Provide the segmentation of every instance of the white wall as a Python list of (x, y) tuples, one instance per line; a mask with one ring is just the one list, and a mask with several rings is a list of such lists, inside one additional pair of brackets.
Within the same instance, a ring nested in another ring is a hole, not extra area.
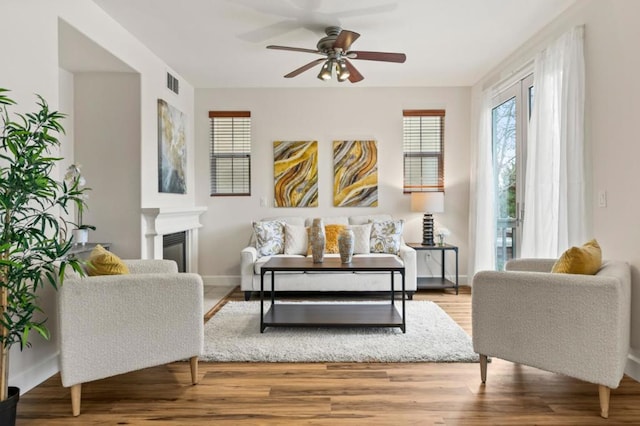
[[(70, 89), (62, 81), (71, 79), (69, 75), (59, 69), (58, 25), (60, 18), (139, 73), (139, 94), (140, 104), (136, 107), (139, 118), (139, 162), (132, 161), (130, 166), (138, 170), (139, 176), (133, 186), (139, 186), (140, 201), (137, 207), (139, 213), (140, 207), (175, 206), (192, 206), (195, 198), (195, 185), (193, 161), (193, 88), (146, 47), (133, 37), (92, 2), (84, 0), (27, 0), (23, 1), (3, 1), (0, 5), (0, 16), (7, 17), (0, 27), (0, 39), (7, 41), (3, 46), (0, 86), (12, 90), (11, 95), (19, 104), (14, 110), (24, 112), (32, 110), (35, 104), (34, 92), (42, 95), (55, 110), (60, 107), (69, 108)], [(188, 153), (188, 195), (158, 194), (157, 189), (157, 98), (162, 98), (185, 113), (189, 119), (187, 130)], [(33, 338), (33, 347), (21, 353), (17, 347), (12, 348), (9, 376), (11, 384), (19, 387), (25, 392), (57, 371), (57, 355), (55, 319), (48, 321), (52, 334), (52, 342), (44, 342), (38, 337)], [(47, 315), (55, 317), (55, 293), (47, 289), (41, 296)], [(180, 96), (166, 89), (166, 71), (170, 71), (180, 79)], [(65, 145), (62, 152), (69, 152), (70, 147)], [(64, 143), (69, 145), (73, 142), (68, 137)], [(90, 182), (96, 186), (102, 182)], [(119, 243), (108, 238), (115, 244)]]
[(96, 231), (90, 231), (91, 241), (112, 243), (111, 250), (124, 258), (135, 258), (141, 256), (141, 232), (140, 210), (141, 190), (139, 165), (141, 161), (140, 126), (140, 75), (133, 73), (111, 73), (76, 73), (75, 78), (75, 162), (82, 164), (82, 173), (91, 189), (87, 203), (89, 208), (83, 215), (83, 223), (97, 226)]
[[(251, 221), (270, 216), (285, 215), (301, 215), (306, 217), (379, 213), (389, 213), (406, 220), (405, 240), (420, 242), (422, 237), (422, 214), (410, 212), (410, 196), (403, 194), (402, 109), (445, 109), (445, 212), (434, 217), (452, 231), (449, 242), (460, 246), (460, 274), (465, 275), (467, 250), (469, 166), (468, 144), (469, 138), (470, 88), (326, 88), (318, 89), (197, 89), (196, 94), (196, 154), (197, 204), (207, 206), (209, 210), (203, 215), (200, 242), (199, 272), (206, 276), (239, 276), (240, 251), (248, 243), (251, 233)], [(252, 115), (252, 196), (209, 197), (209, 110), (250, 110)], [(319, 144), (319, 208), (285, 208), (261, 207), (260, 199), (264, 197), (273, 207), (273, 143), (277, 140), (317, 140)], [(375, 208), (334, 208), (332, 198), (333, 171), (332, 140), (373, 139), (378, 143), (379, 206)], [(454, 270), (449, 266), (446, 273), (453, 274)]]
[[(588, 166), (590, 182), (588, 189), (591, 200), (589, 215), (593, 222), (592, 231), (602, 247), (604, 258), (627, 260), (632, 265), (632, 350), (626, 372), (640, 381), (640, 251), (637, 246), (640, 239), (640, 198), (633, 188), (640, 180), (640, 170), (637, 166), (640, 150), (637, 121), (640, 114), (640, 80), (637, 75), (640, 68), (640, 51), (637, 44), (640, 39), (640, 2), (633, 0), (581, 0), (569, 9), (526, 44), (473, 88), (474, 100), (483, 88), (505, 76), (529, 59), (551, 40), (559, 36), (574, 25), (585, 24), (586, 108), (586, 123), (585, 136), (590, 155)], [(607, 208), (598, 208), (596, 193), (601, 190), (607, 191)]]

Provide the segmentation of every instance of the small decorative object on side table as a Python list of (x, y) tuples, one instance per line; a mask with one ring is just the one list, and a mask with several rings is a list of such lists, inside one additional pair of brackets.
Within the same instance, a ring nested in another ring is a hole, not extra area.
[(87, 259), (93, 249), (99, 244), (107, 250), (111, 251), (110, 250), (111, 243), (102, 242), (100, 243), (96, 243), (74, 244), (68, 253), (69, 256), (73, 255), (77, 258), (82, 259)]
[[(83, 222), (83, 212), (86, 207), (86, 201), (88, 197), (88, 193), (84, 192), (78, 196), (82, 199), (84, 203), (78, 206), (77, 215), (77, 228), (72, 230), (72, 233), (74, 245), (84, 245), (88, 242), (89, 234), (89, 230), (96, 230), (96, 226), (85, 224)], [(81, 173), (81, 164), (71, 164), (66, 171), (64, 178), (65, 182), (73, 189), (84, 191), (83, 189), (86, 184), (86, 180)]]
[[(457, 296), (459, 288), (458, 263), (458, 247), (449, 244), (435, 245), (424, 245), (420, 243), (407, 243), (407, 245), (418, 251), (424, 250), (429, 251), (440, 251), (442, 255), (441, 258), (441, 277), (417, 277), (417, 285), (418, 289), (430, 289), (451, 288), (455, 288)], [(453, 251), (455, 254), (455, 282), (448, 280), (445, 276), (445, 251)]]

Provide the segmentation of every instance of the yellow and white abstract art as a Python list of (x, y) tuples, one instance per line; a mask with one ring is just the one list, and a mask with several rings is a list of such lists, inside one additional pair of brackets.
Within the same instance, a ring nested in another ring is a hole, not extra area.
[(362, 141), (351, 140), (351, 141), (333, 141), (334, 167), (334, 207), (373, 207), (378, 206), (377, 144), (374, 140)]
[(186, 193), (186, 154), (185, 117), (183, 113), (166, 102), (162, 99), (158, 99), (158, 190), (162, 193), (175, 193), (182, 194)]
[(318, 207), (318, 146), (317, 141), (274, 141), (274, 187), (275, 207)]

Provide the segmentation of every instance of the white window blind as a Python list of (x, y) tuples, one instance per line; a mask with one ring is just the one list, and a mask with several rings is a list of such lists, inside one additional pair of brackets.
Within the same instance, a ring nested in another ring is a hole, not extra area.
[(251, 155), (251, 115), (249, 111), (209, 111), (211, 134), (210, 165), (211, 178), (210, 185), (210, 192), (212, 196), (234, 195), (250, 195), (251, 191), (250, 185)]
[(445, 110), (403, 110), (403, 143), (404, 165), (404, 185), (403, 189), (405, 193), (425, 191), (444, 191), (444, 126)]

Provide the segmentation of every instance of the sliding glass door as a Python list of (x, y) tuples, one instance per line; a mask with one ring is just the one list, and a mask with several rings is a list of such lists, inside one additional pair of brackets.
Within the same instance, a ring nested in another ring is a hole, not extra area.
[(496, 270), (502, 270), (506, 261), (518, 257), (521, 239), (521, 226), (525, 210), (524, 201), (524, 183), (526, 159), (526, 148), (528, 125), (533, 97), (533, 76), (530, 75), (508, 87), (493, 98), (492, 119), (492, 138), (494, 166), (496, 204)]

